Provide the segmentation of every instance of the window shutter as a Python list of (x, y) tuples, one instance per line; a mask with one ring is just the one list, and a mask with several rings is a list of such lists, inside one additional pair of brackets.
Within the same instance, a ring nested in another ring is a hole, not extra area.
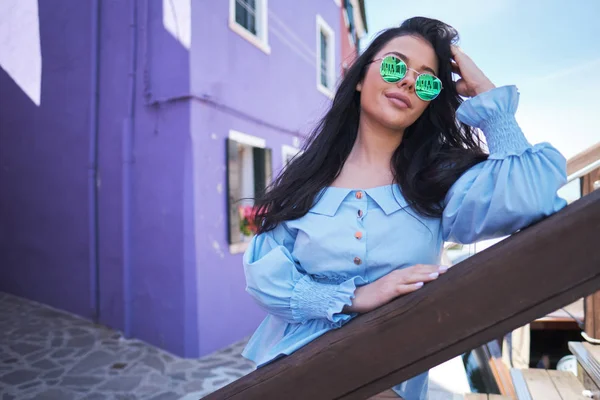
[(257, 148), (253, 148), (254, 170), (254, 180), (255, 188), (254, 186), (255, 197), (261, 196), (271, 181), (272, 171), (271, 165), (272, 151), (268, 148)]
[(226, 177), (227, 199), (228, 221), (228, 240), (229, 244), (233, 244), (239, 242), (239, 230), (238, 225), (239, 217), (236, 205), (237, 199), (235, 197), (234, 189), (240, 186), (241, 182), (241, 178), (237, 172), (239, 171), (238, 146), (237, 142), (230, 139), (226, 139)]

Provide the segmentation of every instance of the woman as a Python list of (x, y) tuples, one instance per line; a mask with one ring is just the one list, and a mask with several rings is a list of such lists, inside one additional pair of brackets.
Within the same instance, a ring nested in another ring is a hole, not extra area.
[[(269, 191), (257, 201), (259, 229), (243, 258), (248, 292), (269, 314), (248, 343), (243, 355), (261, 366), (294, 351), (331, 329), (338, 328), (360, 313), (368, 312), (402, 295), (414, 292), (448, 269), (439, 265), (444, 241), (466, 243), (507, 235), (561, 209), (567, 203), (555, 193), (566, 182), (566, 163), (564, 157), (548, 143), (530, 146), (514, 119), (519, 94), (514, 86), (496, 88), (466, 54), (453, 44), (458, 36), (454, 29), (438, 20), (416, 17), (380, 34), (355, 62), (339, 86), (330, 110), (310, 137), (303, 151), (275, 181)], [(393, 388), (395, 393), (407, 400), (427, 398), (427, 372)], [(487, 140), (489, 155), (483, 150), (473, 128), (481, 128)], [(453, 83), (453, 72), (462, 78)], [(472, 97), (462, 103), (460, 96)]]

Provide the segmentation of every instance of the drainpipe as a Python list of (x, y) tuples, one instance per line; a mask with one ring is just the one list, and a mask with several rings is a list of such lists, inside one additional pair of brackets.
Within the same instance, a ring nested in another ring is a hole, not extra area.
[(136, 94), (136, 77), (138, 43), (137, 36), (138, 13), (137, 0), (130, 0), (130, 31), (129, 35), (130, 45), (130, 68), (128, 76), (128, 96), (129, 100), (128, 107), (128, 113), (123, 125), (122, 146), (122, 225), (123, 241), (122, 245), (123, 263), (123, 284), (124, 306), (124, 333), (127, 338), (131, 336), (132, 303), (131, 288), (131, 187), (132, 165), (134, 161), (133, 153), (135, 118)]
[(99, 0), (92, 0), (91, 13), (91, 40), (90, 51), (91, 77), (90, 81), (91, 87), (91, 94), (89, 116), (89, 131), (88, 182), (88, 197), (89, 257), (90, 287), (90, 306), (93, 320), (97, 323), (100, 317), (99, 261), (98, 228), (98, 153), (97, 149), (98, 145), (98, 118), (99, 96), (99, 51), (100, 29), (100, 7)]

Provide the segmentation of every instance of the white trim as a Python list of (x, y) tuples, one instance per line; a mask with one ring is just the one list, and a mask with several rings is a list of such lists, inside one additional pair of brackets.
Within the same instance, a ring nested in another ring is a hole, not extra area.
[(300, 153), (300, 149), (299, 148), (284, 144), (283, 146), (282, 144), (282, 164), (285, 168), (286, 163), (286, 159), (290, 156), (292, 157)]
[(266, 140), (262, 138), (250, 135), (234, 130), (229, 130), (229, 139), (233, 140), (239, 143), (255, 147), (262, 148), (266, 148)]
[(249, 242), (240, 242), (238, 243), (230, 244), (229, 247), (230, 254), (237, 254), (244, 253), (248, 247), (249, 246)]
[(268, 43), (268, 0), (256, 0), (256, 4), (257, 16), (256, 20), (257, 28), (257, 35), (253, 34), (235, 21), (235, 10), (236, 0), (230, 0), (229, 15), (229, 28), (238, 34), (243, 38), (267, 54), (271, 54), (271, 49)]
[[(335, 55), (336, 51), (335, 40), (335, 34), (333, 30), (319, 14), (316, 14), (316, 65), (317, 89), (332, 100), (334, 97), (333, 87), (335, 84)], [(321, 84), (321, 50), (320, 37), (322, 31), (327, 36), (328, 44), (328, 53), (327, 57), (328, 63), (327, 69), (329, 88)]]

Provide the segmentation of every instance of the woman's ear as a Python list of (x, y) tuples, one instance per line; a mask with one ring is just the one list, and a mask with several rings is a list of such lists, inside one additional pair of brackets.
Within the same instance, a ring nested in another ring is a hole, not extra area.
[(356, 90), (359, 92), (361, 92), (362, 88), (362, 81), (358, 83), (356, 87)]

